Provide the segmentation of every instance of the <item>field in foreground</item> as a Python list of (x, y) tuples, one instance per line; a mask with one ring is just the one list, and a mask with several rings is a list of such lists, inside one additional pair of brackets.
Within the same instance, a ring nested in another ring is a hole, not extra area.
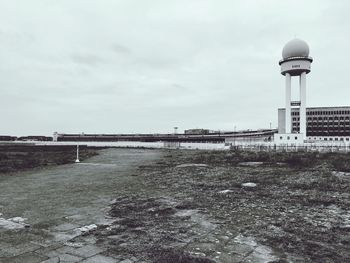
[(275, 154), (259, 153), (211, 152), (185, 151), (170, 151), (156, 164), (139, 167), (138, 172), (134, 174), (135, 180), (124, 189), (118, 192), (109, 214), (116, 220), (112, 226), (98, 228), (92, 235), (98, 238), (97, 244), (106, 248), (106, 255), (128, 262), (294, 262), (350, 262), (350, 190), (349, 155), (305, 153), (290, 154), (284, 153)]
[[(101, 263), (182, 262), (218, 262), (350, 262), (350, 238), (350, 178), (349, 155), (306, 153), (268, 153), (181, 151), (134, 149), (104, 149), (97, 155), (78, 164), (69, 164), (0, 175), (0, 262), (46, 263), (51, 262), (97, 262)], [(50, 159), (42, 152), (37, 155), (51, 163)], [(66, 156), (64, 152), (50, 156)], [(23, 156), (31, 159), (31, 153)]]

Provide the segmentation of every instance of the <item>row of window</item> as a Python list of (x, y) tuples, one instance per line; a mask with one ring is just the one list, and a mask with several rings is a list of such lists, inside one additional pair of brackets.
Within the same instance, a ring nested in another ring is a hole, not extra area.
[[(320, 132), (326, 135), (328, 133), (335, 133), (350, 134), (349, 132), (342, 130), (330, 130), (314, 129), (309, 129), (307, 130), (308, 134), (310, 131), (310, 133), (315, 132)], [(298, 130), (297, 128), (296, 130)]]
[[(348, 128), (350, 126), (350, 122), (323, 122), (317, 121), (319, 122), (309, 122), (308, 121), (307, 126), (323, 126), (328, 127), (326, 126), (337, 127), (341, 127)], [(298, 126), (301, 124), (298, 122), (292, 122), (292, 125), (294, 126)]]
[[(350, 131), (350, 125), (346, 125), (342, 123), (342, 124), (338, 125), (340, 124), (334, 124), (334, 125), (331, 123), (326, 124), (328, 123), (311, 123), (306, 126), (308, 127), (318, 127), (323, 128), (323, 127), (327, 129), (331, 128), (340, 129), (345, 129)], [(298, 127), (300, 126), (299, 123), (293, 123), (293, 126), (298, 126)]]
[[(328, 136), (326, 135), (330, 133), (334, 133), (349, 134), (350, 136), (350, 133), (345, 131), (337, 130), (329, 130), (325, 131), (327, 130), (310, 129), (306, 131), (308, 132), (306, 133), (321, 133), (325, 135), (323, 136)], [(297, 128), (296, 130), (298, 130)]]
[(341, 110), (343, 111), (338, 110), (336, 111), (314, 111), (308, 112), (305, 114), (310, 115), (346, 115), (350, 114), (350, 111), (348, 110)]
[[(292, 138), (289, 136), (287, 136), (287, 140), (290, 140)], [(294, 140), (298, 140), (298, 137), (296, 136), (295, 135)], [(284, 137), (280, 136), (280, 140), (284, 139), (282, 138)]]
[[(331, 129), (313, 128), (308, 127), (307, 130), (307, 135), (310, 136), (316, 136), (314, 135), (321, 136), (350, 136), (350, 132), (349, 130), (339, 129)], [(292, 130), (293, 133), (299, 133), (300, 130), (299, 127), (293, 127)]]
[(326, 132), (328, 133), (322, 132), (307, 132), (307, 136), (350, 136), (350, 134), (349, 133), (333, 132)]
[[(334, 128), (349, 129), (350, 127), (350, 125), (348, 124), (340, 123), (340, 124), (324, 123), (310, 123), (306, 126), (309, 127), (324, 127), (328, 128), (326, 127)], [(300, 125), (298, 124), (293, 123), (294, 126)]]
[(347, 117), (339, 117), (335, 116), (337, 117), (309, 117), (306, 119), (310, 121), (311, 120), (350, 120), (350, 117), (346, 116)]
[[(340, 141), (344, 141), (344, 138), (339, 138)], [(345, 138), (346, 141), (350, 141), (350, 139), (349, 138)], [(335, 142), (336, 141), (338, 141), (338, 138), (334, 138)], [(324, 138), (325, 142), (326, 140), (327, 142), (328, 138)], [(329, 139), (331, 142), (333, 139), (333, 138), (330, 138)]]
[[(310, 121), (322, 120), (326, 121), (341, 120), (348, 120), (346, 121), (350, 120), (350, 117), (333, 117), (335, 118), (331, 117), (308, 117), (307, 120)], [(292, 120), (294, 121), (298, 121), (301, 119), (298, 117), (293, 117)]]
[[(332, 138), (331, 137), (329, 138), (326, 137), (324, 138), (323, 139), (325, 141), (350, 141), (350, 138), (349, 137), (343, 138), (345, 137), (336, 138), (338, 137)], [(317, 140), (318, 138), (316, 137), (313, 138), (311, 137), (308, 138), (312, 140)], [(321, 140), (322, 138), (319, 138), (319, 140)]]
[[(339, 110), (335, 111), (308, 111), (307, 110), (306, 115), (350, 115), (350, 110)], [(298, 111), (294, 111), (290, 114), (293, 116), (299, 116), (299, 112)]]
[[(350, 129), (348, 127), (340, 126), (307, 126), (307, 130), (312, 129), (316, 129), (328, 131), (326, 130), (339, 130), (348, 131), (350, 134)], [(292, 126), (295, 127), (300, 127), (298, 126)]]

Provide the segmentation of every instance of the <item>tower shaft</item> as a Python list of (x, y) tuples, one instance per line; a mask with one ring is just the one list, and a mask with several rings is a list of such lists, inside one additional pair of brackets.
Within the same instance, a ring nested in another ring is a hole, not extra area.
[(285, 133), (291, 133), (291, 75), (288, 73), (286, 73), (285, 76), (285, 116)]
[(300, 133), (304, 134), (305, 138), (306, 136), (306, 72), (303, 72), (300, 76), (299, 82), (300, 88), (300, 111), (299, 115), (300, 125)]

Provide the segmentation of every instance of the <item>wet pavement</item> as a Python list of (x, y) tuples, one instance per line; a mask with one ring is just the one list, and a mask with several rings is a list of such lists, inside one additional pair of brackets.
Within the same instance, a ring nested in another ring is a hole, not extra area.
[(103, 248), (98, 248), (94, 239), (88, 238), (81, 244), (68, 242), (75, 237), (83, 235), (101, 225), (107, 225), (111, 223), (111, 219), (107, 217), (109, 205), (119, 189), (124, 189), (128, 183), (134, 180), (133, 174), (139, 165), (144, 165), (160, 157), (162, 152), (154, 150), (122, 149), (101, 150), (99, 155), (89, 159), (82, 163), (57, 166), (44, 169), (0, 175), (0, 262), (77, 262), (87, 260), (83, 262), (118, 262), (115, 259), (101, 255)]

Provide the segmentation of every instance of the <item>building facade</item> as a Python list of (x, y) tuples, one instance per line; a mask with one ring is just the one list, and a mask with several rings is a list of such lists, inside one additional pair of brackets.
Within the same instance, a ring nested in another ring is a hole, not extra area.
[[(349, 141), (350, 135), (350, 106), (345, 107), (314, 107), (306, 109), (306, 135), (308, 140), (324, 140), (322, 141), (331, 140), (342, 140)], [(291, 108), (291, 121), (292, 133), (300, 133), (300, 114), (298, 108)], [(278, 111), (278, 133), (285, 133), (286, 121), (284, 108), (280, 108)]]

